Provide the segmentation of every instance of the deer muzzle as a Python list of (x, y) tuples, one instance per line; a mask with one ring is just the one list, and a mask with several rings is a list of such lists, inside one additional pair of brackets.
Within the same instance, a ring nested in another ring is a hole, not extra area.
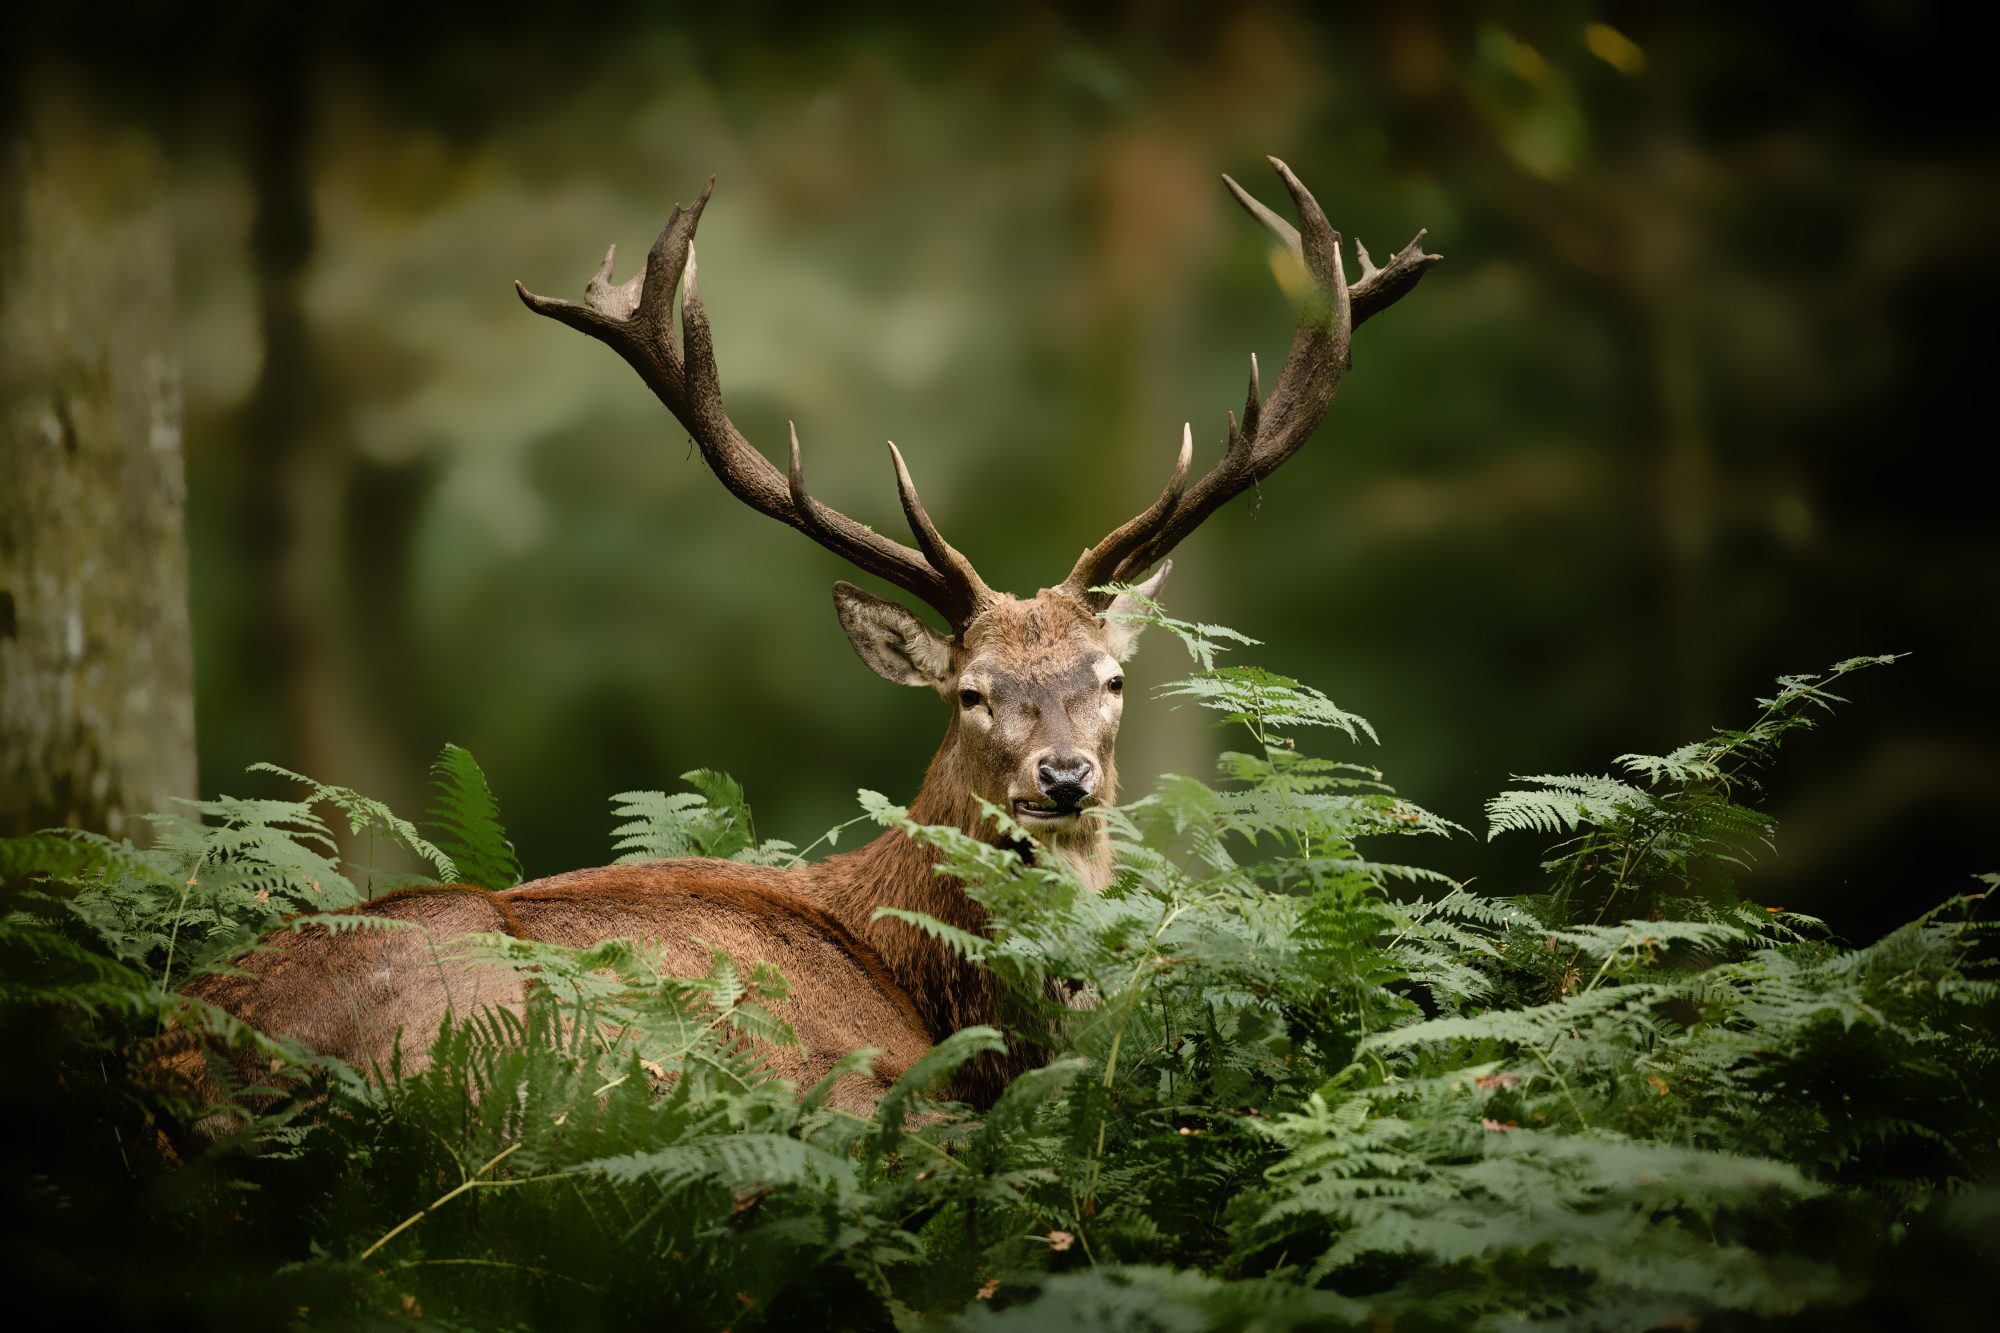
[(1067, 818), (1074, 815), (1095, 792), (1099, 781), (1097, 764), (1086, 755), (1072, 751), (1050, 753), (1039, 760), (1036, 767), (1040, 801), (1016, 801), (1016, 812), (1032, 818)]

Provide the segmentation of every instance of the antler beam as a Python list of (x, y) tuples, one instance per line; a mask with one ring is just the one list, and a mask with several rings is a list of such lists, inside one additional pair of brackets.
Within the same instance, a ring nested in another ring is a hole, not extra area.
[[(791, 430), (789, 472), (784, 475), (741, 434), (724, 409), (711, 332), (699, 291), (694, 234), (715, 182), (711, 178), (691, 208), (676, 207), (650, 251), (643, 271), (616, 285), (611, 280), (617, 247), (612, 246), (587, 286), (583, 304), (536, 295), (517, 282), (516, 291), (528, 308), (609, 345), (627, 361), (692, 436), (706, 463), (731, 493), (747, 505), (794, 528), (861, 569), (893, 583), (935, 607), (958, 630), (994, 595), (963, 555), (943, 541), (925, 511), (899, 452), (889, 445), (904, 511), (920, 546), (918, 550), (892, 540), (812, 498), (806, 491), (796, 429)], [(681, 346), (673, 337), (673, 307), (677, 290), (681, 293)]]
[(1341, 257), (1341, 241), (1312, 195), (1282, 160), (1269, 159), (1292, 198), (1301, 224), (1295, 228), (1225, 175), (1223, 180), (1236, 201), (1305, 264), (1314, 285), (1277, 384), (1267, 398), (1261, 395), (1256, 357), (1252, 356), (1247, 400), (1240, 420), (1230, 412), (1224, 455), (1190, 487), (1186, 483), (1192, 455), (1191, 427), (1185, 428), (1181, 449), (1165, 490), (1154, 504), (1083, 553), (1064, 585), (1102, 608), (1109, 597), (1089, 591), (1100, 584), (1130, 582), (1154, 565), (1223, 504), (1272, 473), (1310, 438), (1324, 417), (1351, 360), (1352, 329), (1406, 295), (1440, 256), (1423, 251), (1424, 231), (1380, 268), (1357, 241), (1361, 278), (1350, 287)]

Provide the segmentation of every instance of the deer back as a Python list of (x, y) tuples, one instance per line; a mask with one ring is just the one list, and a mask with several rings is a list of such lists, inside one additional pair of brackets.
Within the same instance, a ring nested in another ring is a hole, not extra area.
[(817, 1082), (842, 1055), (863, 1046), (878, 1048), (871, 1078), (851, 1078), (835, 1089), (834, 1103), (864, 1110), (933, 1043), (929, 1028), (873, 947), (822, 906), (799, 893), (810, 872), (691, 858), (581, 870), (533, 882), (496, 895), (496, 902), (514, 916), (521, 937), (581, 947), (624, 936), (667, 945), (667, 969), (673, 976), (705, 976), (714, 950), (728, 954), (740, 967), (763, 961), (777, 968), (788, 984), (789, 995), (769, 1007), (797, 1034), (799, 1045), (763, 1047), (764, 1064), (775, 1073), (807, 1087)]
[[(930, 1032), (873, 949), (822, 908), (797, 896), (789, 886), (799, 873), (722, 861), (690, 859), (576, 871), (497, 893), (455, 886), (399, 891), (346, 910), (351, 915), (385, 919), (405, 926), (331, 931), (319, 924), (273, 932), (224, 972), (196, 980), (186, 990), (271, 1036), (290, 1038), (379, 1077), (397, 1060), (406, 1074), (426, 1067), (430, 1046), (444, 1023), (496, 1008), (520, 1014), (533, 976), (502, 963), (474, 961), (453, 945), (468, 935), (496, 933), (582, 948), (620, 937), (664, 947), (663, 970), (672, 977), (706, 976), (718, 949), (746, 968), (760, 961), (774, 965), (789, 982), (789, 995), (767, 1006), (799, 1036), (798, 1044), (757, 1044), (765, 1068), (804, 1087), (819, 1082), (848, 1051), (870, 1045), (880, 1051), (870, 1074), (845, 1077), (834, 1088), (830, 1104), (865, 1112), (931, 1044)], [(163, 1074), (183, 1085), (212, 1094), (205, 1051), (183, 1047), (162, 1059)], [(264, 1073), (239, 1056), (238, 1078), (251, 1083)]]

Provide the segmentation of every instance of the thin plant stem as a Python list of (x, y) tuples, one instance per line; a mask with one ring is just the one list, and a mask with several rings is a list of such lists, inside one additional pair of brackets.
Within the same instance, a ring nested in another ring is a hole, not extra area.
[(458, 1185), (384, 1234), (358, 1256), (358, 1261), (365, 1261), (394, 1238), (455, 1198), (475, 1188), (481, 1177), (523, 1146), (522, 1142), (516, 1142), (490, 1159)]

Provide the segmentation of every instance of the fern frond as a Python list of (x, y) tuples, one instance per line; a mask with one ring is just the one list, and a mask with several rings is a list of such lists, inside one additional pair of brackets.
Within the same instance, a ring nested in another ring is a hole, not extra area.
[(429, 813), (439, 844), (449, 858), (458, 880), (475, 887), (498, 891), (519, 884), (523, 878), (522, 866), (500, 819), (498, 803), (483, 772), (469, 751), (449, 742), (442, 749), (432, 767), (435, 804)]
[(1655, 786), (1665, 781), (1681, 782), (1710, 781), (1723, 776), (1717, 748), (1712, 742), (1699, 741), (1680, 746), (1663, 757), (1628, 753), (1618, 756), (1615, 762), (1629, 772), (1642, 776)]
[(614, 849), (622, 854), (616, 860), (621, 864), (670, 859), (695, 854), (697, 846), (692, 827), (706, 807), (706, 799), (697, 793), (666, 793), (654, 791), (622, 792), (612, 798), (614, 813), (622, 822), (613, 829)]
[(0, 840), (0, 885), (22, 885), (39, 879), (76, 884), (89, 880), (121, 876), (142, 877), (172, 874), (170, 868), (124, 841), (83, 829), (57, 828)]
[(1223, 713), (1226, 720), (1248, 724), (1260, 735), (1300, 726), (1322, 726), (1336, 728), (1357, 742), (1363, 735), (1379, 745), (1379, 737), (1367, 719), (1340, 708), (1319, 691), (1280, 674), (1253, 667), (1220, 667), (1201, 675), (1171, 682), (1159, 688), (1161, 697), (1191, 699), (1200, 706)]
[(981, 936), (951, 925), (928, 914), (912, 910), (885, 906), (876, 909), (870, 921), (889, 919), (905, 922), (951, 949), (958, 956), (974, 962), (984, 961), (989, 955), (990, 941)]
[(857, 1182), (850, 1162), (806, 1141), (785, 1135), (747, 1131), (694, 1139), (655, 1150), (587, 1160), (572, 1169), (575, 1174), (597, 1174), (616, 1184), (647, 1182), (677, 1193), (709, 1180), (730, 1190), (791, 1188), (829, 1190), (839, 1199), (852, 1195)]
[(772, 839), (759, 844), (743, 789), (732, 777), (714, 770), (698, 769), (681, 775), (697, 791), (671, 794), (655, 791), (624, 792), (613, 797), (614, 814), (624, 822), (614, 827), (614, 849), (622, 853), (619, 864), (691, 856), (705, 856), (764, 864), (782, 864), (792, 860), (790, 844)]
[(955, 1032), (936, 1044), (901, 1075), (877, 1105), (874, 1115), (875, 1141), (879, 1146), (888, 1147), (902, 1128), (914, 1102), (932, 1095), (963, 1065), (982, 1056), (1003, 1054), (1007, 1045), (999, 1032), (988, 1026), (974, 1026)]
[[(329, 804), (346, 816), (350, 834), (357, 836), (365, 832), (384, 834), (414, 853), (432, 867), (444, 883), (456, 878), (457, 871), (449, 856), (423, 837), (416, 825), (398, 816), (383, 803), (346, 788), (323, 783), (274, 764), (258, 763), (250, 766), (248, 771), (271, 774), (305, 786), (310, 790), (303, 803), (307, 805)], [(238, 803), (246, 810), (256, 810), (254, 803)]]
[(1505, 832), (1573, 833), (1586, 824), (1604, 824), (1654, 809), (1656, 802), (1649, 792), (1603, 775), (1524, 775), (1514, 780), (1538, 784), (1538, 789), (1506, 791), (1488, 800), (1489, 840)]

